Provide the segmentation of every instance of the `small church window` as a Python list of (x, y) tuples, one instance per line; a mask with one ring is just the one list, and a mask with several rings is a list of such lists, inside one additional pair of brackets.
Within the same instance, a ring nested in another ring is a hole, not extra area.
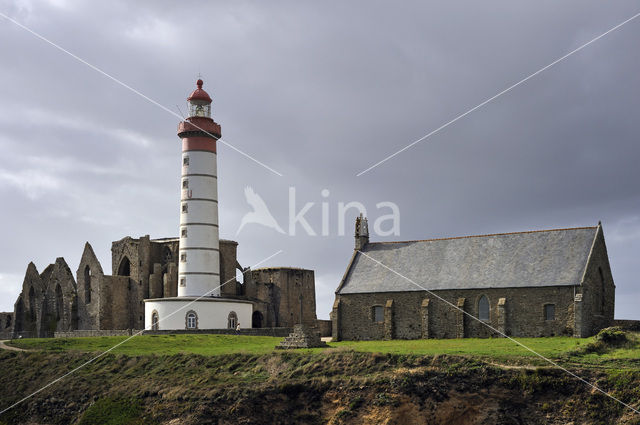
[(188, 179), (184, 179), (182, 183), (182, 188), (185, 189), (189, 188), (189, 183)]
[(238, 322), (237, 314), (233, 311), (231, 311), (228, 316), (228, 328), (231, 329), (236, 329)]
[(187, 313), (186, 318), (186, 325), (187, 329), (197, 329), (197, 316), (195, 312), (191, 311)]
[(373, 309), (373, 321), (376, 322), (384, 322), (384, 310), (382, 306), (374, 306)]
[(478, 303), (478, 319), (482, 320), (483, 321), (489, 321), (490, 317), (490, 308), (488, 298), (484, 295), (482, 295), (479, 300)]
[(182, 213), (187, 213), (188, 211), (188, 205), (187, 203), (183, 203), (182, 206)]
[(545, 320), (547, 321), (551, 321), (555, 320), (555, 305), (553, 304), (547, 304), (545, 305), (544, 306), (544, 312)]

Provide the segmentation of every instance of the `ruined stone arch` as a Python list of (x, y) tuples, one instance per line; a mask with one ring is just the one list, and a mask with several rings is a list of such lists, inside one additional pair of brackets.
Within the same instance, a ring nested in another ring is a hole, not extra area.
[(126, 276), (130, 277), (131, 275), (131, 263), (128, 256), (126, 254), (121, 260), (118, 269), (117, 275), (122, 276)]

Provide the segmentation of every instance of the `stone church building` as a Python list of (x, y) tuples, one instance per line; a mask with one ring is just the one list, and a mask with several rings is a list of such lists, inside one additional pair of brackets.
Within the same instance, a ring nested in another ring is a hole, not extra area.
[(344, 276), (337, 289), (332, 312), (332, 331), (334, 340), (446, 338), (483, 337), (506, 335), (520, 337), (567, 335), (586, 337), (613, 323), (615, 292), (602, 226), (448, 238), (397, 242), (369, 242), (366, 218), (361, 217), (356, 220), (356, 246)]
[[(151, 298), (168, 298), (177, 296), (178, 274), (178, 238), (152, 239), (148, 235), (138, 238), (126, 237), (112, 243), (112, 275), (105, 273), (90, 244), (86, 242), (75, 277), (63, 258), (59, 258), (40, 274), (32, 262), (28, 265), (20, 294), (14, 305), (14, 312), (0, 314), (0, 338), (31, 337), (51, 337), (56, 332), (79, 330), (109, 331), (108, 330), (144, 329), (144, 300)], [(237, 241), (220, 240), (220, 273), (222, 285), (221, 296), (225, 298), (248, 301), (253, 305), (252, 323), (240, 324), (245, 328), (281, 327), (289, 328), (301, 322), (311, 325), (316, 323), (315, 279), (313, 270), (287, 267), (250, 269), (241, 267), (237, 259)]]

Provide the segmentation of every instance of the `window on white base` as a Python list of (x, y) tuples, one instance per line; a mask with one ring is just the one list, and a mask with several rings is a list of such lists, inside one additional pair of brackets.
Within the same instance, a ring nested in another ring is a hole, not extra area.
[(181, 228), (181, 237), (185, 238), (186, 236), (187, 238), (187, 228), (183, 228), (182, 230)]
[(180, 277), (180, 281), (179, 283), (181, 287), (185, 287), (186, 285), (186, 279), (187, 278), (183, 277), (181, 279)]
[(553, 304), (548, 304), (544, 305), (544, 316), (546, 321), (551, 321), (555, 320), (555, 305)]
[(188, 211), (188, 205), (187, 203), (183, 203), (181, 209), (182, 213), (187, 213)]
[(151, 326), (152, 330), (158, 330), (159, 328), (159, 317), (157, 311), (153, 311), (152, 316), (151, 322)]
[(189, 183), (188, 179), (184, 179), (182, 182), (182, 188), (184, 189), (188, 189), (189, 187)]
[(189, 157), (187, 156), (186, 155), (183, 159), (183, 166), (188, 166), (189, 164)]
[(193, 311), (191, 311), (186, 314), (186, 328), (189, 329), (197, 329), (198, 327), (198, 321), (197, 314)]
[(228, 316), (228, 328), (231, 329), (236, 329), (238, 322), (237, 314), (233, 311), (231, 311)]
[(185, 253), (181, 253), (180, 256), (180, 261), (182, 262), (186, 262), (187, 260), (187, 254)]

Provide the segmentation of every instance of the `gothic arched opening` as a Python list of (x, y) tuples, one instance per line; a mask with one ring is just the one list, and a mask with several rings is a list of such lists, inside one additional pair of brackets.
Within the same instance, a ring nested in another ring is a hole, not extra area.
[(89, 266), (87, 265), (84, 270), (84, 285), (85, 299), (85, 303), (87, 304), (91, 303), (91, 280), (92, 276), (91, 271)]
[(62, 290), (60, 284), (57, 284), (55, 291), (56, 303), (56, 321), (60, 321), (63, 316), (64, 313), (63, 308), (64, 310), (63, 295)]
[(35, 322), (36, 320), (36, 306), (35, 291), (32, 285), (29, 290), (28, 298), (29, 308), (29, 317), (31, 322)]
[(121, 261), (119, 266), (118, 269), (118, 275), (121, 276), (130, 276), (131, 274), (131, 267), (129, 259), (125, 256)]

